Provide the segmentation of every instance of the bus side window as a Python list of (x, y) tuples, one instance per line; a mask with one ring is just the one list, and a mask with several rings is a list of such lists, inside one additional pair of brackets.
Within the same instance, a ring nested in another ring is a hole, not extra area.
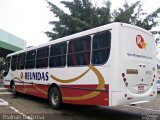
[(26, 61), (25, 68), (28, 69), (33, 69), (35, 66), (35, 62), (36, 50), (31, 50), (33, 51), (28, 51), (26, 55)]
[(69, 43), (68, 59), (68, 66), (75, 66), (82, 65), (86, 65), (90, 64), (90, 57), (91, 41), (91, 37), (89, 36), (85, 36), (74, 40), (71, 40)]
[(104, 63), (108, 60), (110, 52), (111, 36), (111, 35), (110, 31), (106, 31), (104, 32), (98, 33), (93, 36), (92, 51), (92, 63), (93, 65), (106, 64)]
[(26, 53), (22, 53), (18, 55), (18, 63), (17, 68), (18, 70), (23, 69), (24, 69), (25, 63), (25, 59)]
[(13, 55), (15, 56), (12, 56), (11, 65), (11, 70), (15, 71), (17, 67), (17, 55)]
[(48, 46), (46, 47), (45, 47), (37, 49), (37, 53), (36, 62), (36, 68), (43, 68), (48, 67), (48, 62), (49, 50), (49, 46)]
[(52, 67), (64, 67), (66, 64), (66, 56), (67, 46), (67, 42), (63, 42), (61, 43), (55, 44), (50, 47), (50, 61), (49, 66)]

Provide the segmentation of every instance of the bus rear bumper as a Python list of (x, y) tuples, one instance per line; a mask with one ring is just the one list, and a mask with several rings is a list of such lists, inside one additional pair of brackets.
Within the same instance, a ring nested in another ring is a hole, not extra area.
[(157, 92), (156, 92), (151, 89), (149, 91), (143, 94), (136, 94), (129, 91), (119, 91), (111, 92), (111, 97), (112, 99), (110, 105), (113, 106), (119, 105), (132, 104), (138, 104), (152, 101), (157, 95)]

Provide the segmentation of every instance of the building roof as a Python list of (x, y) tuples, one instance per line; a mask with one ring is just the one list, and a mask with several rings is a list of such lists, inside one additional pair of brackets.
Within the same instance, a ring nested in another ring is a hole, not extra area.
[(16, 51), (26, 48), (26, 41), (21, 39), (21, 38), (18, 37), (5, 31), (1, 29), (0, 30), (0, 48), (15, 52)]
[(21, 50), (26, 48), (26, 41), (21, 39), (21, 38), (18, 37), (5, 31), (1, 29), (0, 30), (0, 58), (1, 56), (6, 57), (7, 55), (8, 54), (9, 54), (13, 52)]

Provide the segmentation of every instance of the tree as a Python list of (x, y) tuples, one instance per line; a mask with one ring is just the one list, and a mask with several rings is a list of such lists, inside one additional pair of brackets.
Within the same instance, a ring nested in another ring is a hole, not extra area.
[(5, 72), (6, 68), (6, 62), (5, 58), (1, 57), (0, 58), (0, 77), (2, 77), (4, 72)]
[(59, 20), (55, 21), (50, 21), (49, 23), (54, 26), (53, 27), (52, 31), (49, 31), (45, 32), (51, 39), (52, 40), (69, 35), (79, 32), (96, 27), (102, 25), (107, 24), (113, 22), (122, 22), (131, 24), (139, 26), (145, 29), (150, 30), (154, 25), (155, 27), (158, 23), (157, 17), (158, 19), (158, 15), (160, 12), (160, 8), (159, 8), (154, 12), (148, 15), (143, 11), (141, 2), (139, 1), (136, 2), (129, 6), (127, 2), (124, 4), (124, 8), (119, 8), (118, 10), (114, 10), (111, 14), (111, 2), (108, 0), (103, 3), (105, 3), (103, 7), (98, 7), (95, 5), (89, 0), (74, 0), (71, 2), (65, 1), (61, 1), (61, 3), (69, 10), (69, 14), (65, 12), (59, 8), (54, 4), (48, 1), (47, 1), (49, 5), (50, 9), (50, 10), (55, 16), (59, 18)]
[(126, 2), (124, 5), (124, 10), (123, 8), (119, 8), (119, 10), (116, 10), (113, 12), (114, 22), (122, 22), (138, 26), (143, 28), (147, 30), (151, 30), (150, 29), (158, 24), (158, 22), (157, 18), (159, 18), (158, 14), (160, 13), (160, 8), (159, 8), (155, 11), (152, 13), (148, 15), (144, 11), (142, 8), (142, 3), (141, 5), (140, 1), (138, 1), (136, 2), (130, 6)]
[(61, 3), (65, 5), (65, 7), (69, 9), (70, 13), (68, 14), (59, 8), (54, 4), (48, 1), (47, 1), (50, 7), (50, 11), (53, 12), (54, 16), (59, 18), (59, 21), (50, 21), (49, 23), (54, 26), (53, 27), (52, 32), (46, 31), (48, 32), (45, 32), (48, 36), (49, 37), (53, 40), (57, 38), (62, 37), (79, 32), (85, 30), (102, 25), (106, 24), (111, 22), (111, 16), (110, 12), (111, 2), (109, 1), (105, 2), (105, 7), (100, 8), (93, 5), (90, 1), (91, 0), (73, 0), (73, 2), (61, 1)]

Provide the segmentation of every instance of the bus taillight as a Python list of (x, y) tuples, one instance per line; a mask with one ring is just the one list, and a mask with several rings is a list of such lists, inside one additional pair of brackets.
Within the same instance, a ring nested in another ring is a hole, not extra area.
[(128, 83), (125, 83), (126, 87), (128, 86)]
[(126, 82), (126, 78), (123, 78), (123, 81)]
[(122, 77), (124, 78), (125, 77), (125, 73), (122, 73)]

